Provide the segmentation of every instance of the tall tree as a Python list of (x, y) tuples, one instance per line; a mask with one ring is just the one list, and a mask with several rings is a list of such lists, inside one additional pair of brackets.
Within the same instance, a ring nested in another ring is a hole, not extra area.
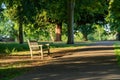
[(55, 24), (56, 26), (55, 25), (55, 30), (56, 36), (55, 37), (55, 41), (62, 41), (61, 34), (62, 36), (62, 23), (66, 21), (66, 16), (67, 10), (66, 12), (67, 7), (66, 4), (66, 0), (61, 0), (63, 1), (59, 0), (55, 0), (51, 1), (49, 0), (47, 4), (46, 3), (47, 7), (46, 8), (48, 21), (51, 23)]
[(34, 19), (32, 19), (35, 14), (36, 16), (36, 11), (38, 10), (35, 10), (35, 5), (34, 1), (30, 0), (24, 0), (26, 1), (20, 0), (19, 1), (13, 0), (4, 0), (6, 4), (7, 8), (5, 12), (4, 11), (4, 15), (8, 17), (13, 21), (17, 23), (18, 27), (18, 33), (19, 31), (18, 35), (19, 33), (18, 39), (19, 37), (19, 43), (21, 44), (24, 42), (23, 39), (24, 41), (23, 36), (23, 25), (30, 23), (28, 22), (33, 22)]
[(18, 1), (12, 0), (11, 1), (7, 0), (9, 1), (5, 0), (7, 1), (6, 4), (7, 8), (4, 13), (4, 16), (10, 17), (8, 18), (14, 21), (18, 24), (19, 28), (18, 29), (19, 34), (18, 39), (19, 37), (19, 43), (22, 44), (23, 42), (23, 20), (24, 22), (23, 17), (24, 19), (23, 12), (23, 7), (21, 1)]
[(95, 23), (99, 24), (99, 22), (100, 22), (104, 23), (105, 21), (105, 19), (107, 12), (108, 5), (106, 0), (96, 0), (98, 1), (94, 0), (81, 0), (83, 1), (78, 0), (76, 1), (75, 12), (75, 21), (78, 27), (76, 28), (81, 31), (85, 39), (86, 40), (87, 40), (87, 36), (91, 33), (94, 32), (95, 29), (92, 25)]

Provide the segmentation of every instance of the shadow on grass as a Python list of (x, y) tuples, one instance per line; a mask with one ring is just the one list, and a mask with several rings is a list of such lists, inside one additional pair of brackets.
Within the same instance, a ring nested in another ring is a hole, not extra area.
[[(62, 56), (67, 55), (72, 55), (68, 53), (74, 53), (74, 54), (78, 52), (94, 51), (98, 51), (107, 50), (109, 51), (114, 49), (115, 48), (111, 46), (105, 47), (96, 47), (92, 45), (93, 46), (88, 46), (87, 48), (73, 49), (66, 50), (62, 50), (58, 52), (52, 54), (54, 58), (55, 57), (61, 57), (56, 60), (55, 60), (51, 63), (41, 66), (33, 67), (31, 67), (35, 69), (34, 70), (26, 73), (22, 76), (17, 77), (12, 80), (108, 80), (113, 79), (120, 80), (120, 70), (118, 66), (117, 67), (117, 62), (116, 57), (112, 55), (108, 55), (90, 56), (84, 56), (74, 57), (62, 58)], [(14, 74), (18, 71), (14, 71), (15, 70), (17, 70), (21, 72), (26, 68), (16, 68), (17, 69), (13, 69), (13, 75)], [(27, 68), (28, 69), (30, 70), (30, 68)]]
[(69, 44), (62, 42), (53, 42), (55, 43), (50, 43), (50, 47), (53, 48), (61, 48), (72, 47), (76, 47), (85, 46), (90, 44), (90, 42), (77, 42), (74, 44)]
[(96, 51), (101, 51), (106, 50), (110, 51), (108, 50), (114, 50), (114, 47), (112, 46), (105, 47), (101, 46), (103, 47), (99, 46), (97, 47), (95, 46), (89, 46), (85, 48), (71, 49), (69, 49), (63, 50), (56, 52), (53, 53), (53, 57), (61, 57), (65, 55), (71, 55), (68, 53), (74, 53), (75, 54), (76, 52), (80, 52), (78, 53), (83, 52)]
[(64, 58), (58, 59), (49, 64), (37, 67), (33, 67), (35, 68), (35, 70), (27, 73), (22, 76), (12, 79), (15, 80), (114, 80), (112, 79), (118, 80), (120, 79), (119, 74), (120, 76), (120, 70), (118, 66), (116, 65), (116, 61), (115, 56), (110, 55), (106, 56), (102, 55), (104, 56), (99, 56), (85, 57), (87, 56), (79, 57)]

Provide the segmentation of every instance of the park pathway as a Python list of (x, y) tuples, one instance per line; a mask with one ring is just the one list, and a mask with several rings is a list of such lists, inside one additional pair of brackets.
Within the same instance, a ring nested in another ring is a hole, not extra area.
[(11, 80), (120, 80), (120, 67), (118, 67), (116, 60), (115, 53), (114, 55), (113, 43), (115, 42), (111, 41), (104, 41), (102, 42), (92, 43), (92, 44), (88, 46), (83, 48), (77, 49), (73, 51), (68, 52), (67, 55), (64, 55), (60, 57), (55, 58), (52, 62), (48, 63), (48, 64), (37, 67), (33, 70)]

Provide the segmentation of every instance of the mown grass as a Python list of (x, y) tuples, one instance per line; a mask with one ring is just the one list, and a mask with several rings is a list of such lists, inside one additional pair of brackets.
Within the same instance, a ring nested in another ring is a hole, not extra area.
[[(12, 67), (10, 63), (10, 65), (8, 65), (5, 67), (0, 67), (0, 80), (10, 80), (16, 76), (23, 74), (25, 72), (31, 70), (28, 68), (23, 68), (22, 66), (26, 65), (25, 64), (21, 64), (19, 68), (19, 64), (17, 67), (16, 64), (13, 64)], [(0, 45), (0, 55), (1, 53), (0, 58), (1, 56), (4, 57), (4, 56), (1, 55), (9, 55), (15, 52), (17, 53), (22, 52), (29, 51), (29, 48), (27, 43), (22, 44), (16, 43), (5, 43), (1, 42)], [(52, 43), (51, 41), (50, 46), (50, 48), (68, 48), (79, 47), (84, 46), (88, 44), (90, 43), (85, 42), (81, 42), (73, 44), (67, 44), (62, 42)], [(44, 43), (45, 42), (41, 43), (44, 44)], [(0, 65), (2, 64), (1, 62)], [(23, 53), (22, 55), (24, 55)]]
[(115, 42), (117, 43), (114, 44), (114, 48), (117, 60), (119, 67), (120, 65), (120, 43)]
[[(16, 43), (12, 43), (14, 42), (10, 43), (5, 42), (7, 43), (3, 42), (1, 42), (0, 45), (0, 54), (10, 54), (15, 52), (28, 51), (29, 51), (29, 48), (27, 43), (22, 44)], [(84, 46), (88, 44), (90, 43), (88, 42), (81, 42), (73, 44), (67, 44), (63, 42), (55, 42), (57, 43), (50, 42), (50, 48), (60, 48), (73, 47), (77, 47)], [(47, 43), (49, 42), (44, 42), (40, 43), (40, 42), (38, 43), (43, 44)]]
[(73, 44), (67, 44), (63, 42), (57, 42), (55, 43), (50, 43), (52, 49), (53, 48), (64, 48), (68, 47), (66, 48), (74, 47), (78, 47), (87, 45), (91, 42), (77, 42)]

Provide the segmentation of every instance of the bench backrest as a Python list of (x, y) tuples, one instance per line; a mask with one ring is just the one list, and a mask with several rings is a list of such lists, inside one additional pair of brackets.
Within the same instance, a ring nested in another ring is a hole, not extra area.
[(39, 50), (39, 46), (37, 41), (32, 41), (28, 40), (28, 43), (30, 50)]

